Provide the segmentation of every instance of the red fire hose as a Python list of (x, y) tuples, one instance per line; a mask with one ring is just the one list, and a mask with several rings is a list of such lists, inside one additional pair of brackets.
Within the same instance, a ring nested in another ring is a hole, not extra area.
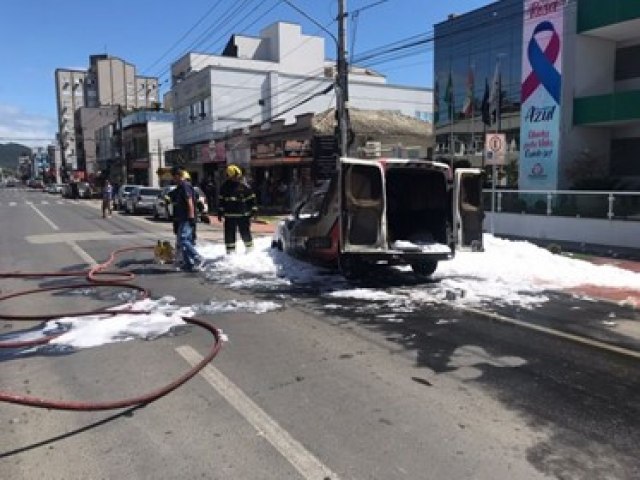
[[(178, 378), (165, 386), (135, 397), (117, 400), (100, 402), (86, 402), (50, 400), (0, 391), (0, 401), (36, 407), (63, 410), (90, 411), (117, 409), (150, 403), (176, 389), (198, 373), (202, 369), (217, 355), (222, 346), (222, 336), (217, 328), (202, 320), (196, 318), (182, 317), (185, 322), (204, 328), (212, 334), (214, 340), (209, 351), (201, 361)], [(148, 298), (149, 290), (126, 282), (134, 278), (133, 272), (109, 271), (107, 269), (121, 253), (139, 250), (152, 250), (154, 247), (130, 247), (113, 251), (108, 260), (87, 270), (68, 272), (60, 272), (0, 273), (0, 278), (85, 277), (86, 283), (25, 290), (11, 294), (0, 296), (0, 302), (13, 298), (44, 292), (78, 288), (89, 285), (95, 287), (116, 287), (136, 290), (141, 293), (141, 298)], [(11, 315), (0, 313), (0, 319), (19, 321), (47, 320), (63, 317), (75, 317), (98, 314), (102, 315), (135, 314), (148, 314), (144, 311), (122, 310), (116, 311), (105, 308), (90, 311), (55, 314), (21, 315)], [(0, 348), (22, 348), (46, 344), (61, 333), (30, 340), (0, 342)]]

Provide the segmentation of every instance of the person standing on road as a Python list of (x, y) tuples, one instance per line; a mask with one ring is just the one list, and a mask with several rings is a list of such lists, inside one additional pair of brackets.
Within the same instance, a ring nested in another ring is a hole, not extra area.
[(173, 194), (174, 204), (174, 218), (177, 228), (177, 242), (182, 254), (183, 270), (188, 271), (195, 271), (199, 269), (202, 259), (195, 248), (193, 238), (196, 219), (196, 202), (194, 189), (186, 178), (182, 169), (175, 167), (172, 170), (172, 174), (177, 186)]
[(210, 175), (205, 183), (203, 181), (202, 189), (206, 197), (207, 203), (209, 209), (209, 213), (213, 213), (214, 209), (214, 206), (216, 198), (216, 187), (212, 177)]
[(221, 187), (220, 191), (218, 211), (218, 219), (221, 223), (224, 217), (224, 241), (227, 254), (235, 252), (236, 243), (236, 230), (238, 230), (245, 246), (247, 250), (253, 248), (253, 242), (250, 227), (251, 218), (257, 216), (256, 196), (251, 188), (243, 178), (241, 169), (237, 166), (232, 164), (227, 167), (225, 171), (227, 178)]
[(107, 211), (109, 216), (113, 215), (112, 214), (113, 188), (109, 180), (107, 179), (104, 184), (103, 188), (102, 197), (102, 217), (106, 218)]

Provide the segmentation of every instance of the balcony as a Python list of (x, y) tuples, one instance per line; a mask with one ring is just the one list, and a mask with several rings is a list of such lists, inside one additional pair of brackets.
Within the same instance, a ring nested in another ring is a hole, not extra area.
[(584, 125), (595, 125), (599, 124), (610, 125), (632, 121), (640, 120), (640, 90), (634, 90), (594, 96), (578, 98), (574, 98), (574, 113), (573, 124), (577, 126)]
[(640, 2), (629, 0), (609, 0), (605, 2), (602, 0), (579, 0), (578, 7), (578, 14), (577, 29), (578, 33), (589, 33), (587, 34), (618, 41), (622, 41), (636, 37), (637, 33), (640, 29)]

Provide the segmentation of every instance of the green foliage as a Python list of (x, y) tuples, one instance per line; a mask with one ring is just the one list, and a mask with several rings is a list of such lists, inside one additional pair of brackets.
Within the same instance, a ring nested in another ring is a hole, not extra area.
[(553, 243), (551, 243), (546, 246), (547, 250), (554, 254), (561, 254), (562, 252), (562, 248), (559, 244)]
[(8, 143), (6, 144), (0, 144), (0, 168), (6, 168), (13, 171), (17, 168), (18, 157), (22, 155), (31, 155), (31, 149), (23, 145), (14, 143)]

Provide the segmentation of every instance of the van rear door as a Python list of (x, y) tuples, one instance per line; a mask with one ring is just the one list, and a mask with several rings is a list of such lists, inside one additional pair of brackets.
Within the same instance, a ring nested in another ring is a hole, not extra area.
[(453, 203), (454, 233), (457, 248), (462, 250), (483, 251), (483, 227), (484, 213), (482, 192), (483, 176), (482, 170), (473, 168), (460, 168), (455, 170), (454, 180)]
[(384, 168), (378, 161), (347, 158), (340, 158), (341, 190), (341, 216), (340, 223), (341, 227), (340, 238), (341, 252), (356, 252), (382, 248), (386, 245), (383, 222), (385, 207)]

